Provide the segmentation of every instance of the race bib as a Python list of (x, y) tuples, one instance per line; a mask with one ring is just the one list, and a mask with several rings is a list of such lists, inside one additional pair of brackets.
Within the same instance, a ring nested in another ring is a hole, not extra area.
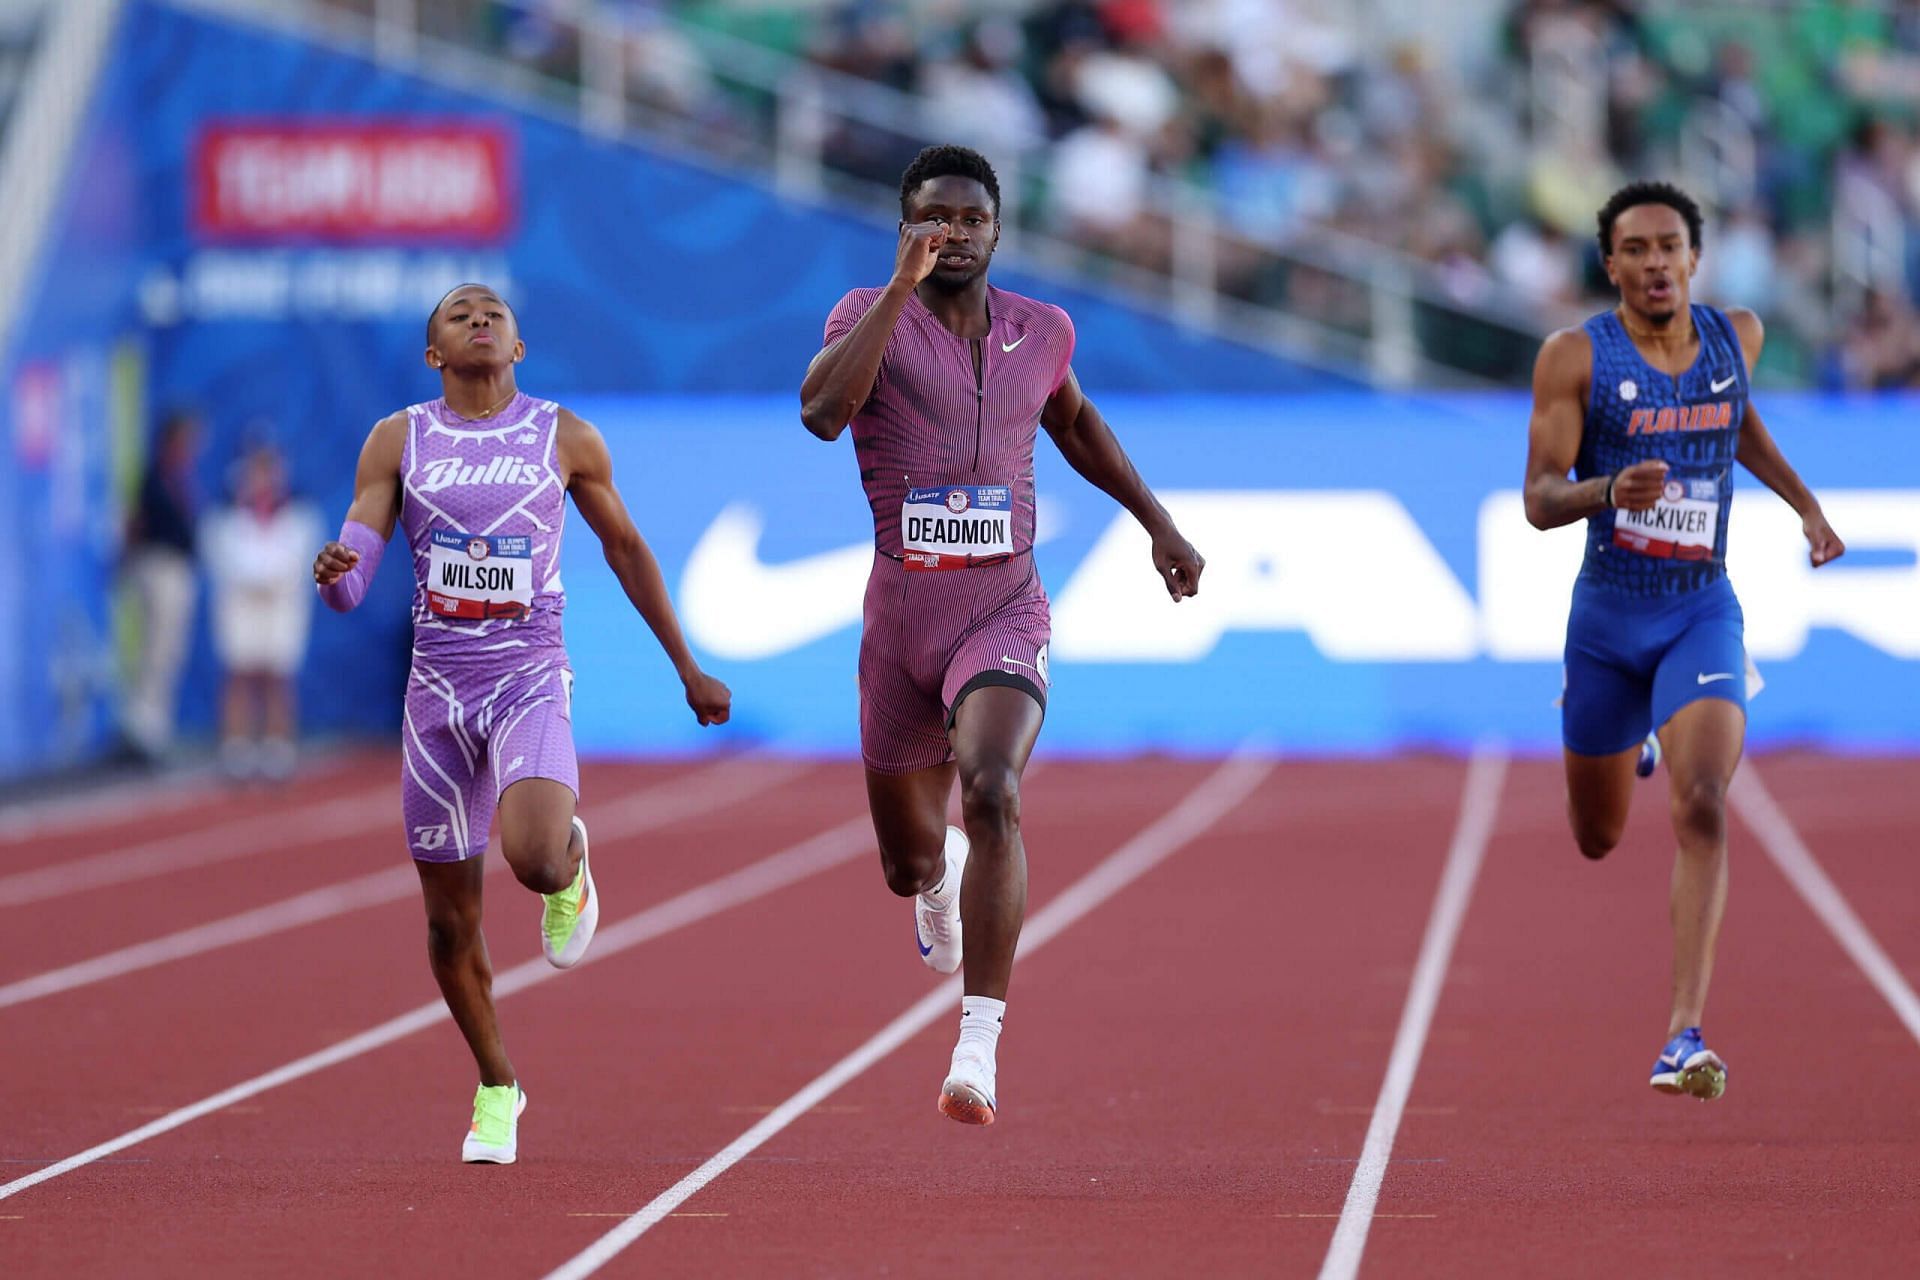
[(1004, 558), (1012, 554), (1012, 492), (1009, 486), (949, 486), (909, 489), (901, 509), (902, 561), (908, 571), (965, 569), (985, 558)]
[(1647, 556), (1685, 560), (1711, 559), (1714, 551), (1719, 511), (1719, 482), (1712, 478), (1669, 478), (1656, 505), (1644, 511), (1615, 511), (1614, 545)]
[(532, 538), (527, 535), (478, 535), (437, 529), (430, 532), (427, 596), (429, 610), (437, 616), (465, 619), (521, 618), (528, 614), (533, 597)]

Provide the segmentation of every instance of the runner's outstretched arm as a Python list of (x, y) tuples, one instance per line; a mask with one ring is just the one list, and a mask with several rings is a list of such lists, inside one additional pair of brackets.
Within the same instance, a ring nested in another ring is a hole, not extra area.
[(355, 496), (347, 514), (338, 539), (327, 543), (315, 559), (314, 578), (323, 602), (336, 611), (348, 612), (361, 602), (397, 520), (399, 507), (399, 472), (404, 449), (406, 414), (396, 413), (376, 423), (364, 444), (356, 468)]
[(1179, 532), (1172, 519), (1143, 480), (1099, 411), (1084, 395), (1071, 369), (1045, 405), (1040, 419), (1064, 457), (1077, 472), (1127, 509), (1152, 538), (1154, 564), (1162, 577), (1173, 600), (1196, 595), (1205, 560)]
[(613, 482), (611, 455), (599, 430), (563, 408), (560, 413), (557, 453), (576, 507), (602, 544), (603, 554), (630, 601), (648, 624), (683, 682), (688, 702), (702, 725), (726, 723), (730, 713), (730, 691), (725, 684), (701, 671), (684, 638), (655, 557), (635, 525)]
[(1610, 507), (1640, 511), (1654, 506), (1660, 496), (1667, 469), (1667, 463), (1653, 458), (1628, 466), (1612, 476), (1596, 476), (1578, 482), (1569, 478), (1580, 451), (1592, 358), (1590, 341), (1583, 331), (1569, 328), (1550, 335), (1536, 359), (1524, 497), (1527, 519), (1537, 529), (1545, 530), (1584, 520)]
[[(1811, 564), (1817, 567), (1841, 556), (1846, 548), (1827, 522), (1820, 504), (1785, 458), (1749, 398), (1737, 445), (1736, 460), (1789, 504), (1802, 519), (1804, 533), (1809, 543)], [(1764, 340), (1764, 330), (1759, 317), (1749, 310), (1738, 309), (1727, 312), (1738, 333), (1749, 372), (1757, 362)]]
[(946, 239), (945, 224), (932, 221), (905, 225), (901, 228), (895, 273), (884, 291), (848, 333), (819, 352), (810, 363), (801, 387), (801, 419), (810, 432), (825, 441), (835, 440), (872, 393), (894, 325), (915, 287), (933, 270)]

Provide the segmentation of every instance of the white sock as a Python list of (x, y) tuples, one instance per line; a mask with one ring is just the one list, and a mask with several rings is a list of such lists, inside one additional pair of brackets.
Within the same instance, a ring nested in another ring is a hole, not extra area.
[[(952, 860), (947, 855), (944, 843), (942, 878), (934, 888), (923, 892), (919, 895), (928, 908), (937, 911), (945, 911), (952, 906), (958, 886), (952, 873), (953, 867)], [(951, 841), (951, 832), (946, 838)]]
[(995, 1059), (998, 1040), (1001, 1034), (1006, 1006), (1004, 1001), (982, 996), (963, 996), (960, 1034), (955, 1052), (956, 1056), (970, 1049), (991, 1064)]

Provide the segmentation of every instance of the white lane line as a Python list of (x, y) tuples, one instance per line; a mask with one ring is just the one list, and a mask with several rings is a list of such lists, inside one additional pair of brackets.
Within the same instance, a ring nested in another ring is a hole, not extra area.
[[(214, 765), (207, 765), (188, 770), (171, 770), (161, 775), (86, 787), (39, 798), (10, 801), (0, 806), (0, 848), (38, 839), (60, 838), (78, 832), (193, 807), (227, 792), (232, 784)], [(329, 753), (315, 756), (302, 765), (302, 782), (323, 781), (356, 765), (357, 755)]]
[(1357, 1276), (1384, 1175), (1413, 1084), (1458, 935), (1494, 827), (1507, 761), (1502, 750), (1477, 748), (1467, 768), (1460, 811), (1380, 1091), (1355, 1172), (1319, 1276), (1321, 1280), (1352, 1280)]
[[(0, 907), (24, 905), (254, 855), (285, 850), (387, 829), (399, 839), (398, 780), (277, 814), (260, 815), (88, 857), (66, 860), (51, 866), (0, 877)], [(754, 757), (729, 757), (713, 767), (747, 770), (769, 767), (770, 761)]]
[(0, 1010), (225, 947), (394, 900), (414, 891), (419, 879), (411, 867), (400, 866), (314, 890), (281, 901), (70, 964), (0, 986)]
[(397, 787), (387, 784), (276, 814), (262, 814), (90, 856), (66, 860), (43, 868), (0, 877), (0, 907), (18, 906), (167, 874), (171, 872), (338, 838), (396, 824), (393, 810)]
[(1734, 807), (1778, 867), (1886, 1001), (1915, 1041), (1920, 1043), (1920, 998), (1816, 859), (1791, 822), (1763, 784), (1751, 758), (1740, 767), (1729, 791)]
[[(757, 862), (678, 895), (601, 930), (580, 967), (598, 963), (638, 945), (818, 874), (874, 848), (870, 818), (865, 813)], [(271, 1090), (384, 1047), (450, 1017), (443, 1002), (434, 1000), (355, 1036), (232, 1087), (18, 1179), (0, 1185), (0, 1201)], [(498, 974), (493, 988), (496, 1001), (570, 972), (552, 968), (541, 956)]]
[[(410, 898), (418, 892), (418, 874), (409, 864), (357, 877), (0, 986), (0, 1010), (31, 1001), (385, 903)], [(624, 839), (731, 803), (747, 774), (761, 793), (805, 770), (799, 762), (771, 760), (748, 763), (736, 758), (633, 793), (607, 806), (583, 809), (595, 841)], [(506, 863), (489, 852), (488, 874), (505, 869)]]
[[(962, 990), (959, 978), (945, 980), (867, 1041), (773, 1110), (734, 1141), (579, 1254), (550, 1273), (546, 1280), (580, 1280), (594, 1273), (716, 1178), (918, 1033), (938, 1017), (952, 1012)], [(1021, 956), (1026, 957), (1205, 831), (1247, 797), (1272, 770), (1272, 761), (1237, 755), (1223, 764), (1174, 808), (1133, 837), (1028, 921), (1020, 940)]]
[(7, 803), (0, 807), (0, 848), (38, 839), (62, 838), (74, 833), (203, 804), (227, 786), (226, 780), (209, 770), (201, 774), (110, 785), (42, 799)]

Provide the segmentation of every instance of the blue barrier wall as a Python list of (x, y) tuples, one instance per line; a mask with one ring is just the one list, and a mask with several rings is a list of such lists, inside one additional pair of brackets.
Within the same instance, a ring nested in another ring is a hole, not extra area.
[[(790, 393), (818, 343), (825, 314), (847, 288), (881, 281), (893, 264), (892, 227), (779, 199), (764, 188), (637, 148), (586, 138), (568, 125), (273, 32), (147, 3), (128, 5), (14, 353), (5, 353), (9, 463), (0, 481), (1, 526), (20, 554), (0, 561), (0, 587), (36, 604), (0, 627), (0, 772), (94, 754), (108, 741), (112, 695), (112, 570), (124, 488), (154, 414), (181, 404), (201, 407), (209, 420), (200, 489), (216, 499), (242, 431), (269, 426), (289, 451), (294, 483), (337, 521), (351, 498), (353, 460), (372, 421), (439, 388), (421, 361), (423, 317), (446, 287), (476, 277), (505, 288), (529, 335), (528, 383), (594, 394)], [(200, 152), (219, 129), (261, 124), (291, 133), (319, 127), (378, 136), (436, 123), (498, 135), (506, 157), (497, 228), (444, 236), (234, 231), (202, 216), (208, 179)], [(1277, 392), (1352, 385), (1344, 379), (1229, 342), (1193, 336), (1153, 314), (1013, 270), (1009, 261), (995, 279), (1072, 307), (1085, 348), (1079, 367), (1089, 386), (1111, 390)], [(308, 727), (321, 731), (386, 729), (406, 664), (405, 583), (387, 574), (360, 616), (318, 626), (301, 690)], [(188, 729), (211, 726), (217, 675), (202, 623), (182, 694)], [(357, 673), (344, 697), (334, 672)]]
[[(1558, 748), (1559, 653), (1582, 527), (1540, 533), (1526, 524), (1519, 500), (1527, 406), (1522, 396), (1399, 398), (1342, 395), (1290, 398), (1104, 397), (1101, 403), (1136, 461), (1209, 561), (1200, 597), (1175, 606), (1166, 599), (1131, 519), (1069, 470), (1043, 437), (1037, 467), (1043, 538), (1037, 558), (1054, 603), (1053, 694), (1045, 737), (1050, 747), (1082, 752), (1217, 751), (1251, 738), (1296, 751), (1368, 751), (1424, 746), (1459, 748), (1488, 736), (1528, 749)], [(647, 401), (580, 398), (573, 403), (609, 436), (622, 488), (662, 561), (695, 645), (737, 694), (735, 736), (808, 750), (850, 751), (856, 744), (855, 659), (871, 531), (848, 440), (824, 446), (803, 432), (790, 400)], [(1914, 401), (1774, 397), (1766, 399), (1768, 422), (1851, 546), (1846, 559), (1813, 573), (1794, 513), (1742, 472), (1736, 492), (1729, 569), (1748, 616), (1749, 645), (1767, 683), (1750, 712), (1754, 742), (1812, 741), (1841, 747), (1920, 747), (1920, 463)], [(566, 551), (569, 639), (578, 671), (577, 734), (590, 752), (695, 748), (721, 736), (696, 727), (661, 656), (600, 562), (590, 534), (575, 524)]]
[[(737, 688), (740, 718), (724, 735), (696, 731), (656, 651), (576, 523), (568, 552), (582, 747), (595, 751), (681, 750), (746, 739), (821, 751), (853, 746), (855, 629), (868, 530), (847, 447), (820, 446), (795, 424), (793, 387), (840, 292), (883, 276), (893, 257), (889, 227), (781, 202), (762, 189), (288, 39), (140, 3), (130, 6), (18, 344), (6, 357), (9, 464), (0, 478), (0, 523), (18, 554), (0, 560), (0, 587), (24, 604), (0, 628), (0, 769), (13, 771), (97, 751), (108, 729), (111, 575), (123, 479), (153, 410), (193, 402), (211, 415), (202, 488), (218, 494), (229, 450), (250, 421), (269, 419), (291, 451), (295, 480), (337, 520), (349, 501), (353, 455), (374, 418), (438, 389), (419, 359), (424, 311), (450, 283), (475, 276), (506, 284), (529, 336), (526, 385), (597, 418), (613, 443), (622, 484), (661, 555), (702, 655)], [(1042, 446), (1043, 572), (1057, 605), (1050, 745), (1078, 750), (1218, 749), (1251, 736), (1301, 751), (1460, 745), (1487, 734), (1546, 749), (1556, 742), (1557, 648), (1578, 533), (1536, 534), (1516, 508), (1526, 406), (1517, 398), (1393, 398), (1329, 390), (1341, 381), (1231, 344), (1194, 339), (1161, 320), (1055, 284), (997, 270), (995, 279), (1069, 305), (1081, 336), (1076, 368), (1211, 561), (1202, 598), (1170, 607), (1120, 516)], [(1749, 484), (1736, 505), (1733, 570), (1769, 689), (1753, 708), (1755, 739), (1911, 747), (1920, 735), (1920, 587), (1912, 551), (1920, 477), (1911, 401), (1767, 398), (1768, 418), (1855, 548), (1838, 567), (1809, 575), (1790, 513)], [(384, 130), (403, 117), (497, 131), (512, 157), (499, 229), (439, 243), (307, 235), (231, 236), (196, 219), (196, 149), (210, 131), (239, 121)], [(395, 562), (356, 616), (320, 616), (302, 689), (310, 728), (383, 732), (394, 725), (406, 659), (408, 583)], [(188, 724), (210, 723), (215, 674), (203, 637), (185, 689)]]
[(41, 259), (25, 283), (16, 326), (0, 365), (0, 538), (10, 550), (0, 558), (0, 683), (0, 775), (86, 759), (107, 739), (115, 674), (112, 580), (123, 520), (121, 495), (145, 425), (140, 397), (147, 343), (134, 304), (144, 253), (136, 145), (127, 130), (122, 102), (109, 92), (93, 105), (83, 126), (84, 146), (62, 193)]

